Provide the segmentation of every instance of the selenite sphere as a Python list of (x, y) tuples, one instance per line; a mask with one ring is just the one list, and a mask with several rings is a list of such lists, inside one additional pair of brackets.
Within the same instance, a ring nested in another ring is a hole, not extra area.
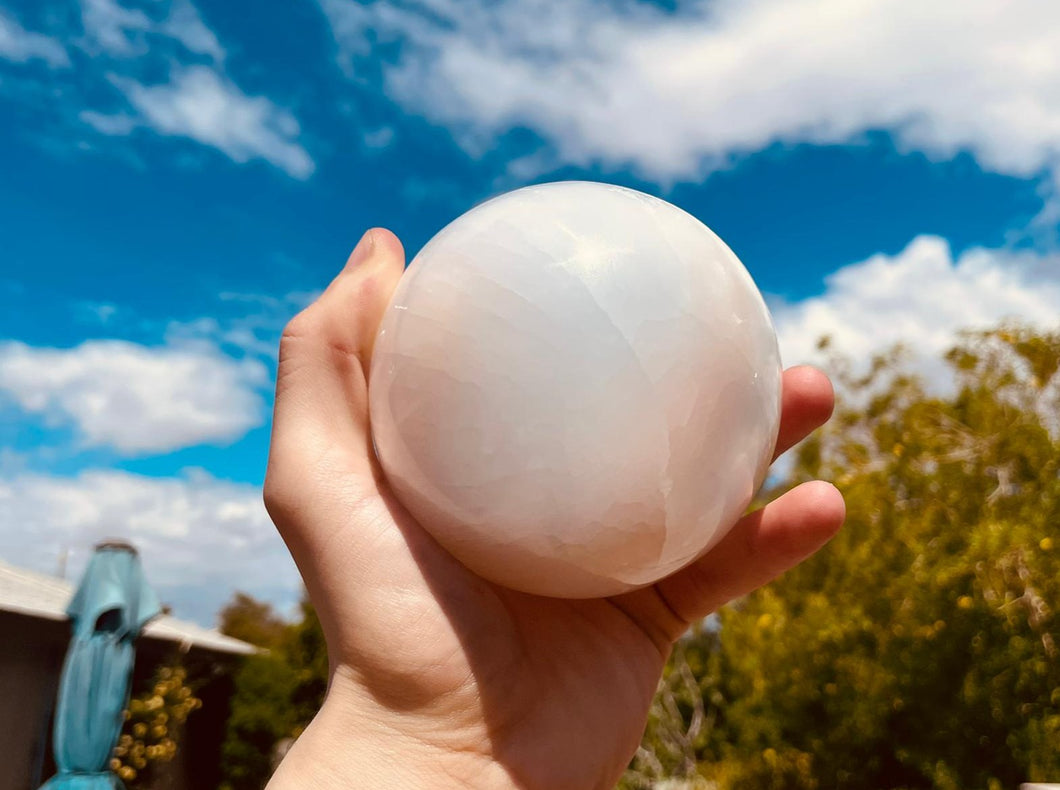
[(718, 542), (744, 511), (766, 474), (778, 433), (781, 371), (776, 337), (766, 305), (745, 268), (727, 246), (700, 221), (665, 201), (626, 188), (591, 182), (559, 182), (516, 190), (480, 205), (452, 222), (426, 245), (404, 273), (380, 326), (370, 370), (369, 389), (373, 441), (384, 472), (402, 504), (455, 557), (487, 580), (529, 593), (572, 598), (612, 595), (657, 581), (692, 561)]

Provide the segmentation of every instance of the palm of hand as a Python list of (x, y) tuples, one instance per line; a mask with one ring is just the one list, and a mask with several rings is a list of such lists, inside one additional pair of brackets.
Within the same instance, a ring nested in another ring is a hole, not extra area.
[[(497, 775), (520, 788), (607, 788), (615, 782), (639, 742), (650, 700), (672, 641), (692, 622), (733, 597), (748, 592), (809, 554), (830, 537), (842, 520), (842, 501), (829, 486), (803, 486), (743, 521), (706, 557), (653, 587), (609, 599), (576, 601), (542, 598), (499, 588), (470, 573), (444, 551), (392, 496), (371, 450), (366, 373), (376, 326), (403, 268), (400, 247), (391, 235), (375, 230), (358, 246), (347, 267), (319, 300), (290, 324), (283, 340), (266, 496), (269, 509), (302, 572), (327, 636), (332, 673), (328, 704), (349, 708), (354, 719), (441, 755), (460, 757), (448, 772), (464, 786), (496, 784)], [(780, 449), (789, 446), (826, 418), (831, 408), (831, 390), (823, 376), (804, 371), (786, 375)]]
[[(334, 502), (339, 525), (344, 511), (351, 523), (335, 530), (324, 553), (326, 566), (347, 569), (342, 585), (323, 594), (310, 589), (327, 633), (335, 686), (347, 685), (363, 692), (382, 721), (394, 720), (424, 744), (498, 764), (524, 787), (572, 788), (611, 787), (640, 739), (643, 722), (668, 649), (615, 600), (563, 600), (537, 597), (497, 587), (466, 570), (441, 548), (396, 501), (378, 476), (373, 491), (332, 491), (316, 500)], [(358, 463), (342, 463), (340, 452), (326, 479), (351, 480)], [(370, 525), (372, 554), (362, 554), (364, 525)]]

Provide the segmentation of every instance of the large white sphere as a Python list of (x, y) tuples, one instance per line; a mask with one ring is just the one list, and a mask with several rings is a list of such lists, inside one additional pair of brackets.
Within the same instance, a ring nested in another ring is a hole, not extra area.
[(651, 583), (693, 561), (728, 532), (764, 479), (778, 433), (781, 370), (775, 333), (765, 303), (741, 262), (715, 234), (691, 215), (659, 199), (625, 188), (589, 182), (562, 182), (520, 189), (480, 205), (449, 224), (422, 249), (403, 276), (383, 320), (374, 349), (369, 386), (372, 433), (378, 457), (398, 498), (434, 537), (469, 568), (494, 582), (527, 592), (562, 597), (603, 597)]

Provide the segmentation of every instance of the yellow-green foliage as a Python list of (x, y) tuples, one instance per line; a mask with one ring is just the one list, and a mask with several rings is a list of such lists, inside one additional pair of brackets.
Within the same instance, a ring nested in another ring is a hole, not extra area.
[(695, 738), (696, 771), (722, 789), (765, 788), (818, 789), (1011, 788), (1023, 781), (1056, 781), (1060, 774), (1060, 516), (1060, 336), (1006, 327), (969, 336), (948, 357), (957, 383), (950, 395), (932, 396), (905, 370), (899, 353), (875, 361), (869, 373), (858, 378), (837, 365), (841, 406), (829, 426), (800, 448), (790, 484), (818, 477), (836, 481), (846, 497), (849, 518), (841, 534), (815, 557), (780, 580), (720, 612), (719, 629), (691, 637), (677, 655), (700, 663), (696, 695), (686, 694), (679, 720), (653, 718), (643, 745), (672, 771), (681, 770), (664, 745), (691, 722), (694, 695), (709, 724)]

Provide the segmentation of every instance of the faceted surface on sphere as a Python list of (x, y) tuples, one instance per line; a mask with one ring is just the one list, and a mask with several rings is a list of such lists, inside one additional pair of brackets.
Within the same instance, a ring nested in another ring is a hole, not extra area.
[(562, 182), (520, 189), (487, 202), (455, 220), (426, 245), (403, 276), (379, 329), (370, 372), (370, 407), (374, 444), (385, 473), (401, 502), (442, 545), (477, 574), (508, 587), (538, 594), (567, 597), (601, 597), (649, 584), (683, 567), (717, 542), (739, 517), (764, 479), (778, 433), (781, 370), (776, 339), (767, 307), (744, 267), (724, 243), (696, 218), (659, 199), (620, 187), (586, 182)]

